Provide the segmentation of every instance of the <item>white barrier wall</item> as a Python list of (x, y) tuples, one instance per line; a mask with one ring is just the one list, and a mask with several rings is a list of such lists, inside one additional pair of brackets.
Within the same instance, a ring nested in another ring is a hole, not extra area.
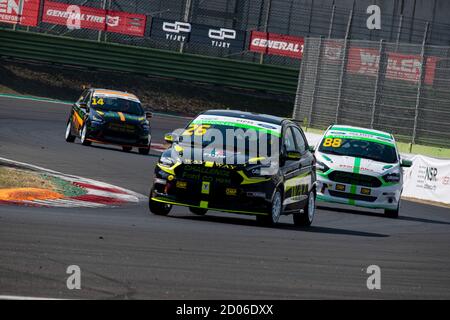
[(425, 200), (428, 200), (450, 204), (450, 160), (446, 159), (442, 160), (419, 155), (408, 157), (406, 157), (414, 162), (411, 168), (405, 168), (404, 173), (404, 183), (403, 196)]

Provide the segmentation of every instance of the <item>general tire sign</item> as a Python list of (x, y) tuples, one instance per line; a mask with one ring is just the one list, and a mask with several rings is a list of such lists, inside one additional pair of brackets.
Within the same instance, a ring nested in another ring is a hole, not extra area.
[(304, 38), (300, 37), (270, 33), (263, 32), (257, 31), (252, 31), (251, 34), (250, 45), (249, 50), (253, 52), (257, 52), (275, 55), (285, 56), (298, 59), (301, 59), (303, 54)]

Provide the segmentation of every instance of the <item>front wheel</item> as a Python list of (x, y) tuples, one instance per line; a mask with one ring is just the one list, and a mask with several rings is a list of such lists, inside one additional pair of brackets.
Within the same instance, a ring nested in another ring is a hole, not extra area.
[(152, 213), (156, 215), (162, 216), (166, 216), (170, 213), (172, 206), (172, 205), (155, 201), (151, 199), (149, 201), (149, 208)]
[(385, 216), (390, 218), (394, 218), (395, 219), (399, 217), (399, 206), (398, 208), (393, 210), (389, 209), (385, 209), (384, 212)]
[(315, 214), (316, 204), (315, 206), (316, 195), (313, 189), (309, 194), (307, 201), (307, 204), (303, 210), (297, 213), (293, 214), (293, 217), (294, 225), (299, 226), (309, 226), (312, 224)]
[(81, 131), (80, 142), (81, 140), (82, 145), (88, 146), (91, 145), (91, 141), (87, 140), (88, 130), (86, 124), (84, 124)]
[(69, 120), (66, 128), (65, 137), (66, 142), (72, 143), (74, 142), (76, 137), (73, 135), (72, 134), (72, 124), (71, 120)]
[(273, 197), (272, 203), (270, 207), (269, 214), (267, 215), (260, 215), (256, 216), (257, 221), (259, 224), (269, 226), (274, 225), (278, 222), (281, 215), (282, 211), (283, 198), (280, 190), (278, 189), (277, 188)]

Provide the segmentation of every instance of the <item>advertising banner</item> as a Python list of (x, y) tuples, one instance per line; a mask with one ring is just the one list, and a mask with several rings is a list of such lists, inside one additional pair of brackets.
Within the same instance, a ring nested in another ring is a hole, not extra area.
[(199, 43), (207, 45), (213, 48), (222, 48), (232, 52), (240, 52), (244, 50), (246, 33), (245, 31), (232, 29), (199, 24), (193, 24), (190, 39), (191, 42)]
[(37, 26), (39, 14), (40, 0), (0, 0), (0, 22), (16, 24), (20, 24), (26, 26)]
[(182, 43), (189, 42), (192, 29), (192, 24), (190, 23), (172, 20), (168, 19), (154, 18), (152, 19), (151, 34), (152, 38), (164, 39), (168, 41), (174, 42), (178, 42)]
[(300, 37), (277, 34), (273, 33), (269, 33), (257, 31), (252, 31), (251, 34), (250, 45), (249, 50), (253, 52), (265, 53), (267, 54), (285, 56), (298, 59), (302, 58), (304, 43), (304, 38)]
[(146, 24), (146, 15), (135, 14), (117, 11), (106, 10), (95, 8), (48, 1), (45, 1), (42, 21), (50, 24), (65, 25), (70, 29), (89, 29), (105, 31), (135, 36), (144, 36)]
[[(417, 55), (410, 55), (388, 52), (388, 63), (385, 78), (393, 80), (400, 80), (418, 83), (420, 79), (421, 61), (421, 57)], [(349, 51), (347, 70), (350, 73), (367, 75), (372, 76), (376, 76), (378, 71), (379, 59), (379, 51), (375, 49), (359, 48), (351, 47)], [(428, 57), (425, 69), (425, 73), (424, 82), (429, 85), (432, 85), (435, 77), (437, 58), (433, 57)]]
[(411, 168), (407, 168), (404, 172), (404, 183), (403, 196), (408, 197), (445, 203), (450, 204), (450, 160), (442, 160), (419, 155), (411, 157), (413, 164)]

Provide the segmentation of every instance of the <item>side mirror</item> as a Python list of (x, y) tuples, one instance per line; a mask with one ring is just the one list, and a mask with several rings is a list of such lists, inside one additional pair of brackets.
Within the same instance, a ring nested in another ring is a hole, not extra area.
[(167, 142), (173, 144), (171, 143), (178, 142), (178, 136), (176, 134), (172, 133), (167, 133), (166, 135), (165, 133), (164, 140)]
[(147, 120), (149, 120), (153, 117), (153, 113), (151, 112), (145, 112), (145, 116)]
[(81, 103), (79, 103), (79, 107), (82, 109), (87, 109), (88, 105), (87, 107), (87, 103), (83, 102)]
[(287, 160), (292, 160), (296, 161), (301, 159), (301, 153), (297, 151), (289, 151), (291, 152), (287, 152), (284, 157), (286, 161)]
[(412, 166), (412, 162), (411, 160), (401, 159), (400, 164), (401, 167), (405, 167), (407, 168)]
[(314, 153), (315, 151), (315, 147), (313, 146), (309, 146), (308, 149), (311, 153)]

